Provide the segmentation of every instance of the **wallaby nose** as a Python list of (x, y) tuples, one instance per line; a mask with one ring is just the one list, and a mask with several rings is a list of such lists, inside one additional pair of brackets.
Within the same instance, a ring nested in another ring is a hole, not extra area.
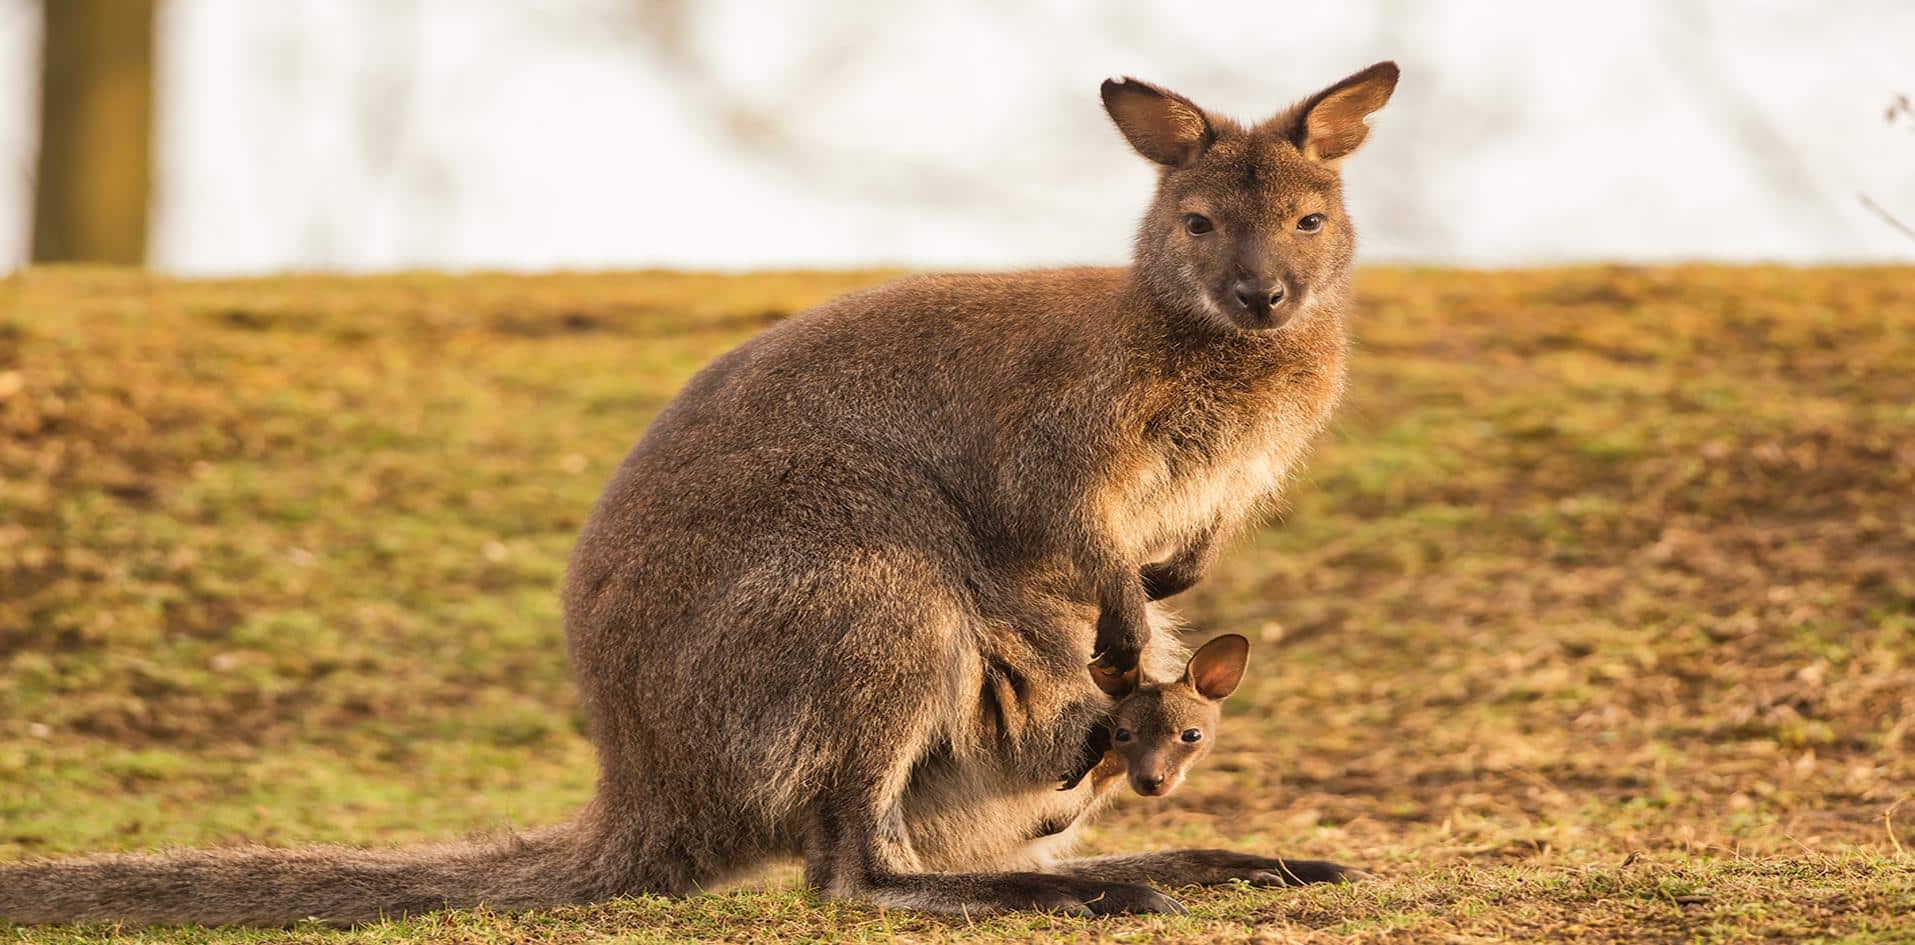
[(1152, 776), (1140, 776), (1136, 779), (1138, 792), (1147, 795), (1154, 795), (1161, 789), (1165, 781), (1165, 777), (1160, 774)]
[(1234, 296), (1244, 308), (1252, 313), (1263, 314), (1274, 308), (1283, 301), (1286, 291), (1281, 283), (1266, 285), (1248, 280), (1236, 282), (1233, 288)]

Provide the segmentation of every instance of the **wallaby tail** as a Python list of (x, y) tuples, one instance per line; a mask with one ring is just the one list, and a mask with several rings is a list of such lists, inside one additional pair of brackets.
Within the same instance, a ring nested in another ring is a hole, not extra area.
[(104, 855), (0, 864), (0, 919), (26, 924), (114, 921), (138, 924), (285, 925), (310, 918), (341, 926), (443, 909), (482, 905), (510, 910), (585, 901), (599, 896), (582, 867), (576, 826), (568, 825), (503, 838), (381, 850), (329, 846), (283, 849), (256, 847), (178, 851), (149, 855)]

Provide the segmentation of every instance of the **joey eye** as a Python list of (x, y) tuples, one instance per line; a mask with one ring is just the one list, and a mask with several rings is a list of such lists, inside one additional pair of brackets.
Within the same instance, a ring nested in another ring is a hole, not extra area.
[(1181, 734), (1182, 741), (1189, 743), (1194, 743), (1199, 741), (1203, 738), (1203, 734), (1201, 730), (1194, 728), (1184, 730)]
[(1203, 215), (1191, 213), (1184, 216), (1183, 221), (1186, 232), (1194, 236), (1200, 236), (1211, 232), (1215, 229), (1212, 221)]
[(1132, 733), (1127, 728), (1118, 728), (1114, 734), (1114, 740), (1118, 742), (1129, 742), (1132, 737)]
[(1300, 232), (1313, 233), (1321, 230), (1326, 220), (1325, 214), (1320, 213), (1312, 213), (1300, 218), (1296, 226)]

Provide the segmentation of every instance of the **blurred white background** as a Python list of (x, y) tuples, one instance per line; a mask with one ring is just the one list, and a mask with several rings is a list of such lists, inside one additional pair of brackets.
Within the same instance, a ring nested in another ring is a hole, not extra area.
[[(865, 266), (990, 267), (1121, 260), (1153, 173), (1106, 124), (1096, 91), (1102, 77), (1127, 73), (1174, 87), (1215, 111), (1256, 118), (1382, 57), (1404, 66), (1400, 90), (1346, 176), (1369, 259), (1500, 266), (1579, 260), (1910, 260), (1915, 243), (1860, 205), (1863, 192), (1906, 220), (1915, 219), (1915, 126), (1884, 121), (1896, 93), (1915, 93), (1915, 3), (1622, 2), (1529, 4), (1395, 1), (1224, 3), (1024, 2), (942, 5), (696, 0), (165, 0), (156, 23), (156, 145), (149, 255), (156, 268), (195, 275), (314, 269)], [(0, 269), (25, 262), (34, 171), (40, 20), (37, 2), (0, 0)]]

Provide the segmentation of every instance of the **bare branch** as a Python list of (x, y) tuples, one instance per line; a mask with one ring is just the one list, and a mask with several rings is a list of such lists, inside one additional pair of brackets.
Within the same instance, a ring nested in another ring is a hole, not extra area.
[(1899, 94), (1891, 102), (1885, 112), (1885, 122), (1893, 126), (1904, 119), (1909, 123), (1911, 130), (1915, 130), (1915, 105), (1907, 94)]
[[(656, 66), (672, 74), (674, 90), (682, 102), (709, 119), (709, 127), (738, 152), (777, 166), (782, 172), (800, 174), (815, 188), (887, 202), (963, 206), (993, 202), (1002, 206), (1028, 206), (1049, 200), (1043, 187), (1006, 181), (988, 168), (965, 171), (936, 160), (887, 159), (889, 174), (873, 176), (861, 154), (806, 137), (791, 116), (803, 113), (808, 102), (827, 100), (857, 82), (870, 81), (866, 31), (883, 31), (874, 20), (896, 11), (876, 4), (863, 11), (864, 29), (821, 30), (814, 41), (800, 46), (798, 60), (782, 72), (779, 89), (748, 91), (726, 77), (712, 56), (700, 49), (696, 35), (700, 9), (692, 0), (601, 0), (582, 4), (565, 17), (551, 19), (578, 35), (593, 35), (637, 44)], [(580, 23), (590, 23), (589, 32), (581, 31)]]
[(1915, 228), (1908, 225), (1900, 220), (1865, 194), (1858, 194), (1859, 202), (1892, 227), (1911, 239), (1915, 241)]

